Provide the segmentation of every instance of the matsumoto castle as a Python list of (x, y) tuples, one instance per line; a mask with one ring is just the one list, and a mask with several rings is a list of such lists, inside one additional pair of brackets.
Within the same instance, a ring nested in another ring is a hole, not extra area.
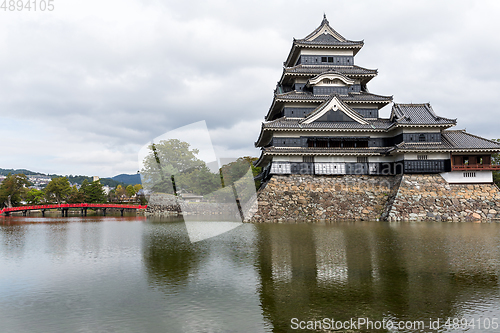
[(456, 120), (437, 116), (430, 104), (401, 104), (393, 103), (390, 118), (380, 118), (379, 110), (392, 102), (392, 97), (370, 93), (367, 87), (369, 81), (377, 75), (377, 70), (368, 69), (355, 65), (355, 56), (363, 46), (364, 42), (347, 40), (332, 28), (325, 16), (320, 26), (305, 38), (293, 41), (292, 47), (284, 65), (284, 70), (275, 90), (272, 104), (265, 118), (259, 137), (255, 143), (262, 151), (256, 166), (264, 168), (261, 177), (265, 180), (274, 174), (343, 175), (386, 175), (420, 173), (440, 173), (449, 183), (492, 183), (492, 170), (500, 170), (491, 165), (491, 154), (500, 151), (500, 144), (460, 130), (449, 130), (456, 125)]

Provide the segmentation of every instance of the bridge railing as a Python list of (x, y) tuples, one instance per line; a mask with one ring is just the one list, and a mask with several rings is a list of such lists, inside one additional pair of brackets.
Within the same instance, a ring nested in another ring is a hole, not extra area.
[(106, 204), (84, 203), (78, 203), (76, 204), (58, 204), (42, 205), (20, 206), (15, 207), (7, 208), (0, 210), (0, 215), (4, 213), (11, 212), (33, 210), (51, 209), (78, 208), (106, 208), (129, 209), (146, 209), (148, 205), (141, 205), (119, 204)]

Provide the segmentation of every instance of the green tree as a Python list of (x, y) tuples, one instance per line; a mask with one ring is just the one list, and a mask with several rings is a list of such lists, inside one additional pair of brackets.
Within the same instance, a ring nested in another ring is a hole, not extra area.
[[(98, 180), (91, 183), (84, 187), (82, 191), (84, 195), (85, 201), (87, 203), (104, 203), (107, 201), (107, 197), (104, 191), (101, 183)], [(82, 186), (83, 188), (83, 183)]]
[(143, 188), (141, 184), (136, 184), (132, 187), (134, 187), (136, 193), (139, 192), (140, 189), (144, 189)]
[(86, 179), (85, 178), (82, 182), (81, 187), (80, 185), (79, 191), (82, 191), (80, 192), (85, 193), (86, 189), (89, 185), (89, 181)]
[(66, 200), (67, 203), (81, 203), (85, 202), (85, 197), (83, 191), (80, 191), (75, 184), (71, 188), (71, 190)]
[(33, 188), (26, 193), (25, 198), (26, 202), (30, 204), (35, 205), (39, 204), (43, 201), (45, 194), (43, 191)]
[[(258, 159), (254, 157), (245, 156), (247, 157), (239, 157), (236, 161), (223, 165), (221, 169), (221, 173), (223, 176), (223, 182), (224, 186), (228, 186), (232, 184), (245, 175), (250, 167), (252, 171), (252, 174), (255, 178), (261, 171), (260, 167), (256, 168), (252, 163)], [(260, 186), (260, 182), (258, 179), (255, 184), (257, 190)]]
[(221, 182), (220, 174), (211, 172), (207, 166), (203, 165), (173, 176), (175, 177), (175, 183), (177, 190), (181, 190), (195, 194), (204, 195), (216, 191), (222, 187)]
[(30, 183), (25, 174), (17, 174), (13, 175), (9, 173), (0, 185), (0, 205), (3, 207), (8, 207), (19, 206), (23, 198), (27, 191), (27, 187)]
[(128, 185), (125, 190), (126, 194), (129, 198), (135, 195), (136, 193), (135, 189), (132, 185)]
[(200, 194), (209, 193), (220, 188), (220, 179), (218, 174), (211, 173), (204, 162), (197, 157), (199, 150), (190, 148), (190, 144), (177, 139), (163, 140), (156, 144), (149, 145), (149, 153), (145, 158), (143, 162), (143, 168), (141, 171), (143, 178), (143, 186), (156, 192), (173, 193), (181, 188), (193, 193)]
[(118, 185), (115, 190), (116, 198), (117, 196), (118, 200), (121, 200), (122, 197), (125, 193), (125, 189), (120, 185)]
[(54, 177), (48, 184), (45, 189), (45, 193), (48, 200), (52, 200), (55, 199), (58, 204), (59, 204), (66, 200), (71, 192), (71, 187), (69, 182), (66, 177)]

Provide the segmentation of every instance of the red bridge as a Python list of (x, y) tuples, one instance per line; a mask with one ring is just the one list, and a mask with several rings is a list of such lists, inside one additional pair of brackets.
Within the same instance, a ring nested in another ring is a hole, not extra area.
[(146, 209), (148, 205), (140, 205), (118, 204), (104, 204), (82, 203), (78, 203), (76, 204), (59, 204), (45, 205), (23, 206), (9, 208), (5, 208), (0, 211), (0, 215), (3, 214), (9, 216), (11, 212), (17, 212), (22, 211), (24, 216), (25, 216), (28, 211), (35, 210), (41, 210), (43, 217), (46, 210), (55, 209), (61, 210), (62, 216), (68, 216), (68, 210), (71, 208), (81, 208), (81, 216), (87, 216), (87, 208), (95, 208), (102, 209), (104, 215), (106, 215), (106, 208), (120, 209), (122, 217), (125, 209)]

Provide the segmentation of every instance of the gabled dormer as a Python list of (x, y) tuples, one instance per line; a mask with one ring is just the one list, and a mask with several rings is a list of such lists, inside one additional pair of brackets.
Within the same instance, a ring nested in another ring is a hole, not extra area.
[(354, 41), (348, 40), (341, 35), (331, 27), (325, 15), (319, 27), (303, 39), (294, 39), (292, 48), (287, 59), (284, 63), (285, 67), (289, 67), (301, 64), (306, 65), (326, 65), (349, 66), (354, 65), (354, 57), (362, 47), (364, 43), (363, 41)]
[(335, 95), (333, 95), (312, 112), (299, 122), (301, 124), (310, 124), (314, 122), (356, 122), (363, 125), (368, 125), (369, 123), (358, 113), (348, 106), (341, 100)]
[(352, 79), (340, 73), (336, 72), (326, 72), (310, 79), (306, 82), (305, 87), (309, 90), (315, 95), (329, 95), (335, 93), (342, 95), (346, 95), (350, 92), (354, 92), (359, 93), (361, 90), (361, 85), (359, 80)]

